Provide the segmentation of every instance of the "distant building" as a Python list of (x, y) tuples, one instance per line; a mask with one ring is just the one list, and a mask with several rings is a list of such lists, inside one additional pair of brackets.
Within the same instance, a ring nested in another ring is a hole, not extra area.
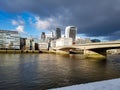
[(113, 49), (107, 50), (107, 53), (110, 54), (120, 54), (120, 48), (116, 49)]
[(39, 44), (39, 50), (47, 50), (48, 48), (48, 43), (46, 42), (42, 42), (40, 43)]
[(73, 26), (68, 26), (67, 28), (66, 26), (65, 33), (66, 38), (72, 38), (74, 43), (76, 39), (77, 29), (77, 27)]
[(61, 37), (61, 29), (60, 28), (56, 28), (56, 39), (62, 38)]
[(20, 49), (23, 50), (35, 50), (35, 43), (34, 39), (30, 38), (20, 38)]
[(20, 38), (20, 50), (24, 50), (25, 49), (26, 41), (27, 38)]
[(54, 39), (54, 34), (51, 30), (51, 35), (50, 33), (52, 39), (53, 37)]
[(50, 43), (51, 48), (52, 47), (56, 47), (56, 40), (52, 40)]
[(30, 38), (31, 39), (27, 38), (26, 41), (25, 50), (35, 50), (35, 44), (34, 40)]
[(20, 37), (18, 32), (16, 31), (2, 30), (0, 30), (0, 49), (20, 49)]
[(41, 36), (41, 40), (45, 41), (46, 37), (45, 32), (42, 32)]
[(91, 41), (94, 43), (98, 42), (102, 42), (98, 39), (92, 39)]
[(56, 47), (61, 46), (68, 46), (72, 45), (73, 40), (71, 39), (73, 38), (68, 38), (62, 37), (64, 38), (57, 39), (56, 42)]
[(80, 38), (78, 38), (75, 43), (76, 44), (82, 44), (91, 43), (91, 42), (90, 38), (84, 38), (86, 39)]

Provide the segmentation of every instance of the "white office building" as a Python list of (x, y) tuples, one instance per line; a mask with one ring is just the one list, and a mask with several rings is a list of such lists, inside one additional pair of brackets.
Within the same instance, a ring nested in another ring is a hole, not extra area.
[(17, 31), (12, 31), (4, 30), (0, 30), (0, 49), (20, 49), (20, 37)]
[(34, 39), (30, 38), (27, 38), (26, 41), (26, 45), (25, 49), (28, 50), (35, 50), (35, 44)]
[(76, 39), (77, 30), (77, 27), (73, 26), (67, 26), (65, 30), (65, 37), (68, 38), (72, 38), (73, 40), (74, 43)]
[(44, 50), (48, 49), (48, 43), (46, 42), (42, 42), (40, 43), (39, 44), (39, 50)]
[(71, 39), (73, 38), (68, 38), (62, 37), (64, 38), (57, 39), (56, 42), (56, 47), (63, 46), (68, 46), (72, 45), (73, 40)]

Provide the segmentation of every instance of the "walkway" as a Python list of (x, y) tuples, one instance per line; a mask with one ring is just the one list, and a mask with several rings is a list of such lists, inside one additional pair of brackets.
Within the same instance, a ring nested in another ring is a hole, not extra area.
[(95, 82), (86, 84), (76, 85), (66, 87), (54, 89), (50, 89), (53, 90), (120, 90), (120, 77), (119, 79), (105, 80), (106, 81)]

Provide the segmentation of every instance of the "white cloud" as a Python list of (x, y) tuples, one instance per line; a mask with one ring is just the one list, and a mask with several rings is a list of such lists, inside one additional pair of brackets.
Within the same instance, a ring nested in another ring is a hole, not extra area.
[(38, 29), (45, 29), (45, 30), (49, 28), (50, 26), (50, 22), (47, 20), (43, 20), (39, 18), (41, 17), (35, 17), (36, 21), (35, 23), (35, 27)]
[(19, 25), (19, 24), (16, 20), (12, 20), (12, 25)]
[(19, 20), (13, 20), (11, 21), (12, 25), (16, 26), (15, 30), (19, 32), (20, 33), (25, 33), (24, 28), (25, 22), (21, 19), (17, 19)]
[(12, 25), (24, 25), (26, 23), (22, 20), (12, 20)]
[(22, 25), (20, 25), (16, 27), (16, 31), (18, 31), (20, 33), (25, 33), (24, 30), (24, 26)]
[(36, 29), (41, 30), (52, 30), (56, 28), (56, 27), (60, 25), (58, 23), (56, 19), (57, 18), (51, 17), (43, 19), (42, 20), (39, 16), (35, 16), (34, 19), (30, 18), (29, 20), (30, 22)]

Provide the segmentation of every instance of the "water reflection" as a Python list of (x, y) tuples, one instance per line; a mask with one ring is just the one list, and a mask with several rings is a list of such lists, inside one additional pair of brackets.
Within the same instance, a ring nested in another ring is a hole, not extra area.
[(83, 58), (85, 57), (81, 55), (65, 55), (45, 54), (0, 54), (0, 88), (1, 90), (6, 89), (14, 90), (18, 89), (27, 90), (43, 90), (45, 89), (58, 87), (76, 84), (85, 83), (94, 81), (107, 79), (120, 77), (120, 71), (119, 73), (120, 67), (119, 55), (109, 56), (108, 56), (107, 60), (87, 59)]

